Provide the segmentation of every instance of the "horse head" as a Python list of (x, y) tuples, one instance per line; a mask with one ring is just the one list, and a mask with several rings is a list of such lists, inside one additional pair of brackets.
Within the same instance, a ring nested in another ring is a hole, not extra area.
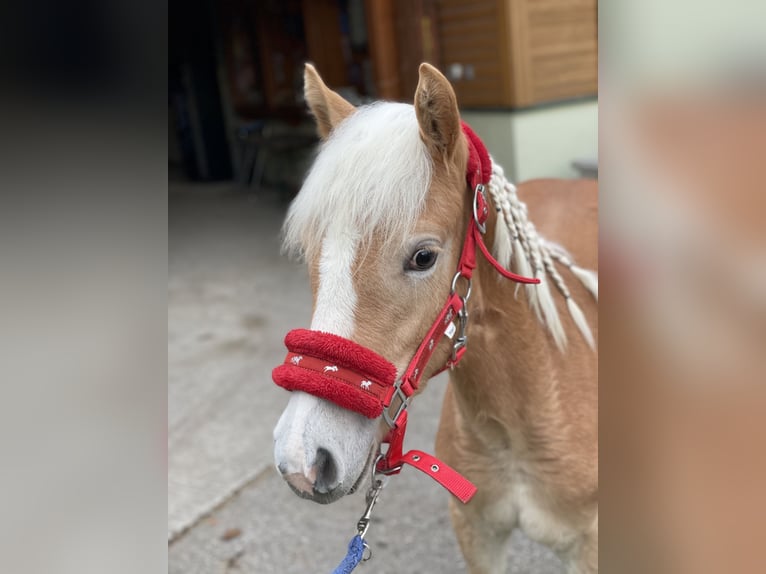
[[(459, 115), (455, 93), (446, 78), (430, 65), (422, 64), (413, 105), (382, 102), (356, 108), (326, 86), (311, 64), (305, 70), (305, 99), (316, 121), (322, 142), (320, 151), (290, 209), (284, 226), (285, 248), (300, 255), (308, 265), (313, 301), (310, 330), (339, 336), (373, 351), (394, 366), (400, 378), (448, 295), (467, 225), (471, 198), (465, 179), (468, 150)], [(295, 390), (274, 431), (275, 464), (297, 495), (326, 504), (352, 492), (369, 472), (382, 439), (388, 429), (382, 417), (370, 418), (314, 395)], [(424, 381), (448, 360), (452, 346), (446, 338), (438, 344), (423, 374)], [(370, 381), (362, 380), (361, 386), (369, 389)]]

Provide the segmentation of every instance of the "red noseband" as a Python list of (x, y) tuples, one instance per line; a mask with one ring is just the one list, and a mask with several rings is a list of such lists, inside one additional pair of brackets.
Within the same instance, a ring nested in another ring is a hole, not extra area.
[(396, 368), (384, 358), (371, 350), (347, 339), (332, 334), (296, 328), (286, 335), (285, 344), (289, 351), (284, 363), (274, 369), (272, 375), (276, 384), (290, 391), (300, 390), (330, 401), (342, 407), (359, 413), (369, 418), (378, 418), (382, 413), (385, 400), (393, 388), (396, 376)]

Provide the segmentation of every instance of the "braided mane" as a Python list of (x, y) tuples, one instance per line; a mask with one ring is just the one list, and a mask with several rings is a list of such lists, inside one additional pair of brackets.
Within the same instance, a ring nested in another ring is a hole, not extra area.
[(529, 304), (540, 322), (547, 326), (562, 353), (567, 345), (567, 338), (550, 289), (551, 282), (566, 300), (569, 312), (582, 335), (593, 349), (595, 344), (592, 332), (580, 307), (573, 299), (565, 282), (554, 264), (554, 260), (571, 270), (592, 295), (598, 301), (598, 277), (596, 273), (576, 266), (564, 248), (539, 236), (532, 222), (527, 218), (527, 206), (519, 200), (515, 186), (505, 178), (503, 169), (492, 160), (492, 173), (488, 190), (499, 215), (495, 237), (495, 254), (498, 261), (510, 270), (525, 276), (534, 276), (542, 281), (537, 285), (524, 285)]

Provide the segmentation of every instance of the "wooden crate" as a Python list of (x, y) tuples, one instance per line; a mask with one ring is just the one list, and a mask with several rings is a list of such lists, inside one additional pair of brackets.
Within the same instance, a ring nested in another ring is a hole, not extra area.
[(442, 68), (453, 83), (462, 106), (519, 108), (547, 102), (597, 95), (598, 75), (597, 0), (438, 0), (438, 31)]

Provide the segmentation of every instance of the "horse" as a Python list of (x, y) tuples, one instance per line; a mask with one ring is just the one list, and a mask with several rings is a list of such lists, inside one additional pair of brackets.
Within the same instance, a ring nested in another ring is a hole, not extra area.
[[(436, 455), (476, 485), (476, 494), (466, 505), (451, 499), (449, 511), (458, 542), (471, 574), (506, 572), (508, 538), (515, 527), (555, 551), (571, 573), (592, 573), (598, 570), (597, 191), (594, 181), (543, 179), (512, 185), (499, 165), (491, 161), (484, 238), (498, 264), (523, 276), (535, 276), (540, 284), (515, 284), (503, 279), (487, 257), (478, 257), (468, 293), (464, 293), (467, 344), (459, 364), (449, 363), (456, 346), (444, 336), (433, 349), (414, 396), (426, 389), (428, 379), (446, 364), (452, 364), (436, 440)], [(465, 181), (470, 146), (451, 84), (435, 67), (421, 63), (413, 105), (382, 101), (356, 108), (325, 85), (315, 68), (306, 63), (304, 93), (322, 141), (318, 154), (289, 210), (283, 228), (284, 249), (307, 263), (314, 306), (309, 332), (326, 333), (370, 350), (393, 365), (391, 378), (401, 376), (451, 291), (476, 197)], [(274, 430), (274, 457), (278, 471), (298, 496), (328, 504), (357, 489), (374, 469), (379, 446), (390, 429), (383, 416), (364, 415), (315, 394), (294, 390)], [(309, 360), (293, 353), (292, 364), (302, 366)]]

